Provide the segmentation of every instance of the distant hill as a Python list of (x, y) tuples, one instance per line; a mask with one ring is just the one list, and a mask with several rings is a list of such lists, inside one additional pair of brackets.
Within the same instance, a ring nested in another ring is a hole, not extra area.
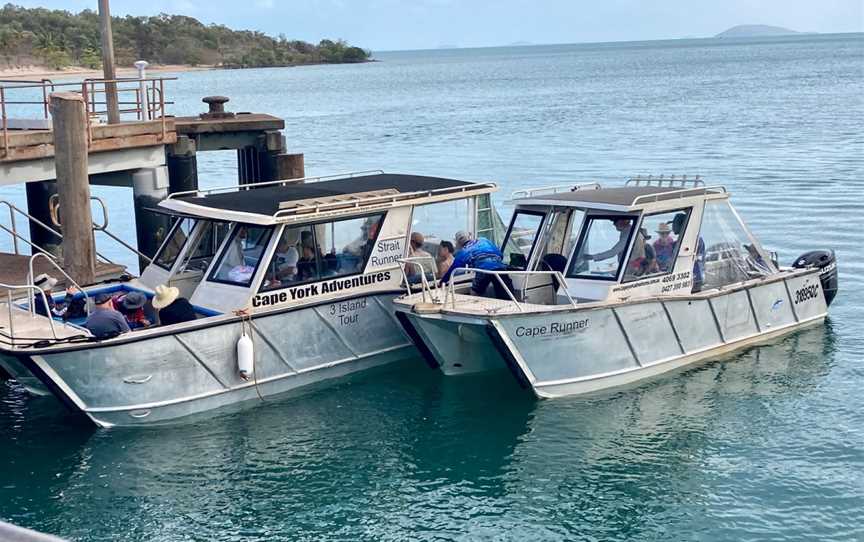
[(716, 38), (758, 37), (763, 36), (777, 36), (799, 34), (800, 32), (782, 27), (765, 25), (738, 25), (716, 35)]
[[(225, 67), (252, 67), (289, 66), (305, 64), (363, 62), (369, 60), (371, 53), (342, 41), (322, 40), (317, 45), (281, 36), (275, 38), (256, 31), (234, 30), (222, 25), (206, 25), (191, 17), (177, 15), (161, 14), (154, 16), (136, 16), (112, 17), (116, 64), (129, 65), (137, 59), (145, 59), (155, 64), (215, 65)], [(6, 3), (0, 9), (0, 67), (35, 64), (56, 69), (72, 66), (97, 68), (101, 65), (99, 17), (93, 10), (85, 10), (76, 14), (67, 11), (20, 7)]]

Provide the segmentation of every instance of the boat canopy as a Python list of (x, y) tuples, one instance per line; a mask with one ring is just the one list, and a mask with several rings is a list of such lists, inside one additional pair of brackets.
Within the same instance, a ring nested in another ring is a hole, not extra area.
[(159, 206), (176, 214), (224, 221), (263, 225), (271, 225), (319, 218), (336, 214), (343, 215), (368, 213), (372, 210), (429, 203), (493, 192), (497, 187), (492, 183), (480, 183), (435, 177), (375, 172), (365, 172), (334, 176), (270, 182), (216, 189), (177, 193), (160, 202)]

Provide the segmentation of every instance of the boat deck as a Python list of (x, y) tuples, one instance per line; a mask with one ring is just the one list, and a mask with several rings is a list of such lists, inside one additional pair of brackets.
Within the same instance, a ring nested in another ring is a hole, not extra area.
[[(11, 312), (11, 325), (10, 321), (10, 312), (5, 305), (0, 312), (0, 334), (5, 340), (7, 336), (12, 335), (18, 340), (49, 339), (53, 337), (48, 319), (40, 315), (31, 315), (29, 311), (13, 305)], [(57, 338), (61, 339), (78, 336), (87, 336), (87, 332), (74, 326), (66, 324), (55, 319), (54, 327)]]
[[(5, 253), (0, 253), (0, 283), (18, 285), (26, 284), (29, 270), (29, 255), (25, 255)], [(120, 277), (127, 269), (122, 265), (103, 262), (96, 262), (96, 281), (99, 282)], [(58, 288), (65, 285), (65, 278), (50, 264), (43, 257), (34, 261), (34, 271), (35, 275), (46, 273), (58, 279)]]

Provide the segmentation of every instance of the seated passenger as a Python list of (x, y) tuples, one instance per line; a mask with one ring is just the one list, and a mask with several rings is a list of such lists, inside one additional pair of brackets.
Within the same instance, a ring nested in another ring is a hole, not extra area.
[(276, 280), (281, 281), (292, 281), (297, 271), (297, 263), (299, 259), (299, 254), (296, 247), (297, 241), (297, 230), (287, 230), (279, 240), (273, 260), (273, 273)]
[(661, 223), (656, 231), (660, 237), (653, 243), (653, 246), (659, 270), (665, 272), (670, 270), (674, 264), (672, 260), (674, 256), (677, 240), (671, 235), (672, 229), (668, 223)]
[[(455, 255), (453, 263), (441, 279), (442, 283), (448, 282), (454, 270), (460, 268), (468, 268), (492, 271), (504, 271), (508, 269), (503, 260), (503, 256), (499, 248), (487, 239), (483, 238), (472, 240), (470, 234), (461, 230), (455, 234), (455, 243), (458, 250)], [(500, 282), (492, 275), (484, 273), (476, 273), (470, 290), (473, 295), (484, 295), (490, 283), (494, 286), (496, 297), (500, 299), (510, 299), (509, 295), (502, 287)], [(501, 277), (507, 289), (512, 292), (512, 283), (506, 275)]]
[(378, 217), (370, 217), (362, 224), (361, 231), (361, 235), (356, 239), (344, 247), (343, 252), (354, 255), (362, 261), (366, 261), (374, 248), (380, 225)]
[(451, 266), (453, 263), (455, 250), (453, 244), (448, 241), (441, 241), (436, 261), (437, 263), (437, 273), (439, 277), (443, 276)]
[(196, 316), (194, 309), (187, 298), (179, 297), (179, 288), (160, 285), (155, 288), (155, 294), (152, 301), (152, 305), (158, 312), (158, 317), (161, 325), (170, 325), (195, 320)]
[(656, 258), (653, 247), (646, 242), (650, 237), (644, 227), (640, 228), (636, 236), (627, 268), (625, 272), (625, 279), (627, 279), (653, 273), (657, 271), (657, 265)]
[[(86, 307), (83, 299), (75, 300), (74, 295), (78, 292), (77, 288), (71, 286), (66, 289), (66, 294), (64, 300), (60, 303), (55, 303), (51, 292), (58, 282), (56, 278), (52, 277), (44, 273), (37, 276), (34, 281), (34, 285), (41, 289), (45, 295), (44, 299), (38, 293), (34, 295), (34, 309), (35, 313), (43, 316), (61, 317), (65, 320), (86, 316)], [(48, 307), (45, 306), (45, 301), (47, 301)]]
[(296, 281), (305, 281), (317, 278), (317, 266), (315, 252), (315, 247), (308, 245), (302, 245), (302, 254), (297, 263)]
[(696, 255), (694, 260), (692, 286), (691, 292), (696, 293), (701, 291), (704, 284), (706, 253), (705, 244), (702, 237), (700, 236), (697, 241)]
[(142, 292), (133, 291), (116, 296), (112, 299), (114, 308), (123, 315), (131, 330), (147, 327), (151, 325), (151, 321), (145, 316), (144, 306), (147, 302), (147, 298)]
[(430, 253), (422, 248), (425, 242), (424, 236), (419, 232), (413, 232), (410, 237), (409, 251), (407, 255), (411, 258), (420, 258), (412, 264), (407, 266), (406, 271), (410, 282), (419, 282), (421, 279), (421, 272), (429, 278), (432, 277), (435, 267), (435, 262)]
[(95, 305), (84, 325), (96, 339), (108, 339), (130, 331), (130, 327), (122, 314), (114, 309), (112, 296), (108, 293), (99, 293), (94, 298)]

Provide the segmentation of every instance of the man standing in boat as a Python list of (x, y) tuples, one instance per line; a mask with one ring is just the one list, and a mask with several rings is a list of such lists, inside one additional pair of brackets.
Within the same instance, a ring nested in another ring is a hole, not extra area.
[[(503, 261), (503, 254), (497, 246), (487, 239), (481, 237), (475, 240), (471, 239), (470, 234), (464, 231), (460, 231), (455, 234), (455, 242), (457, 250), (452, 264), (442, 278), (442, 283), (448, 282), (454, 270), (460, 268), (469, 268), (490, 271), (505, 271), (509, 268)], [(496, 280), (493, 275), (485, 273), (476, 273), (472, 283), (471, 291), (472, 295), (484, 295), (491, 281), (495, 290), (495, 296), (500, 299), (509, 299), (510, 295), (503, 289), (500, 281)], [(512, 292), (512, 283), (507, 275), (500, 275), (506, 288)]]

